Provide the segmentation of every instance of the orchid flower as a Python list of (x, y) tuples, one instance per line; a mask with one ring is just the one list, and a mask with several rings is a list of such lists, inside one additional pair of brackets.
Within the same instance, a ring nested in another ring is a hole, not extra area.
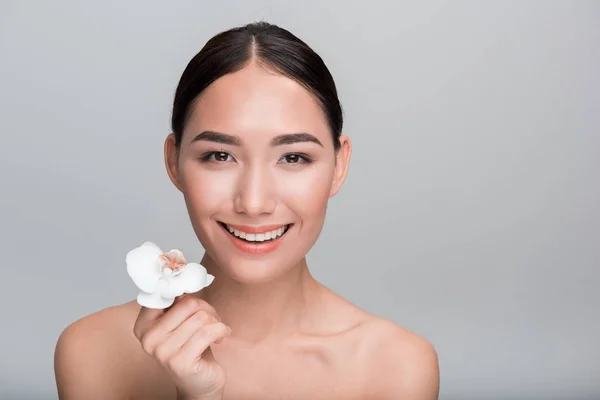
[(158, 309), (163, 309), (172, 305), (176, 297), (186, 293), (194, 293), (211, 284), (214, 279), (213, 275), (208, 274), (206, 268), (197, 263), (187, 263), (180, 250), (174, 249), (165, 254), (157, 245), (151, 242), (144, 242), (141, 246), (129, 251), (126, 256), (127, 272), (140, 291), (137, 297), (137, 302), (144, 307)]

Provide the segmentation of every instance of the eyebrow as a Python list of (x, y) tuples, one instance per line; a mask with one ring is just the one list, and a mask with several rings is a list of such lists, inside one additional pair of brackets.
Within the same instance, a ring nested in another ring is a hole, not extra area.
[[(224, 133), (213, 131), (204, 131), (197, 135), (192, 139), (191, 143), (198, 141), (205, 141), (236, 146), (241, 146), (242, 142), (240, 138), (236, 136)], [(305, 142), (311, 142), (323, 147), (322, 143), (314, 136), (308, 133), (293, 133), (289, 134), (285, 134), (279, 135), (272, 139), (271, 146), (279, 146)]]
[(236, 146), (240, 146), (241, 142), (240, 138), (235, 136), (223, 133), (212, 131), (204, 131), (194, 137), (191, 142), (192, 143), (199, 141), (206, 141)]

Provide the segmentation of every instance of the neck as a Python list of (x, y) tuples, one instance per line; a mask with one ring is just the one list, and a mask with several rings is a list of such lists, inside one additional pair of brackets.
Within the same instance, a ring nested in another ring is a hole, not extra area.
[(264, 283), (248, 284), (239, 282), (225, 275), (211, 257), (205, 254), (201, 262), (215, 278), (214, 282), (200, 292), (199, 296), (214, 307), (224, 323), (232, 328), (232, 337), (252, 343), (262, 342), (266, 339), (288, 335), (299, 330), (309, 308), (313, 303), (319, 291), (320, 286), (309, 272), (305, 259), (281, 276), (272, 281)]

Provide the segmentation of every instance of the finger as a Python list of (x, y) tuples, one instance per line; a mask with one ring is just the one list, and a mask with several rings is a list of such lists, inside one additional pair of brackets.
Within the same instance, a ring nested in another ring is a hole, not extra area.
[(176, 304), (180, 302), (189, 295), (184, 293), (184, 294), (175, 298), (172, 305), (164, 309), (157, 309), (149, 308), (142, 306), (139, 312), (138, 316), (136, 320), (136, 325), (138, 325), (138, 330), (143, 332), (152, 325)]
[(153, 355), (156, 348), (160, 343), (164, 341), (164, 337), (168, 335), (176, 329), (192, 315), (199, 311), (203, 311), (213, 316), (220, 321), (220, 319), (214, 308), (204, 301), (194, 296), (186, 296), (175, 305), (156, 320), (151, 328), (143, 334), (141, 339), (143, 348), (148, 354)]
[(186, 293), (185, 293), (179, 296), (175, 297), (173, 304), (165, 309), (165, 311), (167, 311), (173, 307), (178, 303), (184, 299), (186, 297), (190, 295)]
[[(148, 330), (150, 326), (153, 326), (156, 321), (165, 313), (165, 309), (155, 309), (142, 306), (138, 315), (136, 322), (136, 335), (139, 339)], [(161, 279), (158, 283), (157, 289), (163, 288), (167, 282)]]
[(229, 327), (221, 322), (218, 323), (210, 324), (203, 327), (196, 331), (190, 338), (181, 348), (177, 354), (171, 359), (175, 365), (184, 366), (196, 365), (211, 344), (218, 340), (229, 336), (231, 331)]
[(164, 332), (170, 332), (174, 330), (191, 316), (200, 310), (204, 311), (214, 316), (217, 320), (221, 320), (216, 311), (212, 306), (205, 301), (196, 297), (197, 296), (188, 295), (178, 300), (166, 314), (156, 323), (157, 330)]
[(140, 310), (136, 318), (134, 326), (134, 333), (137, 338), (141, 340), (147, 330), (164, 314), (164, 310), (160, 309), (154, 309), (141, 306)]
[(166, 338), (163, 342), (157, 345), (153, 355), (163, 364), (167, 362), (173, 355), (177, 353), (184, 344), (192, 337), (195, 332), (204, 326), (213, 323), (218, 323), (215, 317), (203, 310), (200, 310), (192, 315), (170, 334)]
[(186, 293), (183, 294), (175, 297), (173, 303), (168, 307), (164, 309), (164, 313), (168, 312), (171, 309), (178, 303), (182, 301), (186, 296), (190, 296), (190, 294)]

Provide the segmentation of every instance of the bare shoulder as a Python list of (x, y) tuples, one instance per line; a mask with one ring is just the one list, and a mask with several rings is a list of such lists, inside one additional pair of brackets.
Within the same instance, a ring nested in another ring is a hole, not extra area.
[(58, 392), (60, 400), (67, 400), (80, 398), (95, 399), (107, 398), (116, 399), (123, 398), (125, 380), (120, 376), (119, 371), (123, 369), (115, 355), (127, 346), (125, 332), (129, 327), (133, 330), (132, 322), (129, 315), (131, 306), (125, 304), (107, 308), (89, 315), (73, 322), (64, 329), (60, 335), (56, 344), (54, 356), (54, 367)]
[(140, 306), (134, 301), (103, 309), (73, 322), (63, 330), (57, 341), (54, 356), (54, 366), (58, 395), (61, 400), (82, 399), (132, 399), (134, 380), (140, 372), (140, 366), (149, 365), (133, 333), (133, 328)]
[(352, 366), (351, 370), (364, 378), (364, 398), (383, 399), (437, 400), (439, 391), (439, 368), (437, 352), (432, 344), (424, 338), (388, 319), (373, 315), (327, 289), (329, 294), (326, 301), (320, 303), (320, 309), (325, 310), (325, 314), (338, 323), (338, 330), (346, 333), (336, 336), (337, 342), (350, 358), (345, 365)]
[(360, 335), (363, 339), (361, 353), (369, 366), (371, 373), (368, 384), (370, 392), (373, 398), (384, 399), (393, 399), (404, 398), (414, 400), (438, 400), (439, 388), (439, 366), (437, 353), (433, 345), (422, 337), (398, 325), (390, 320), (370, 315), (361, 326)]

